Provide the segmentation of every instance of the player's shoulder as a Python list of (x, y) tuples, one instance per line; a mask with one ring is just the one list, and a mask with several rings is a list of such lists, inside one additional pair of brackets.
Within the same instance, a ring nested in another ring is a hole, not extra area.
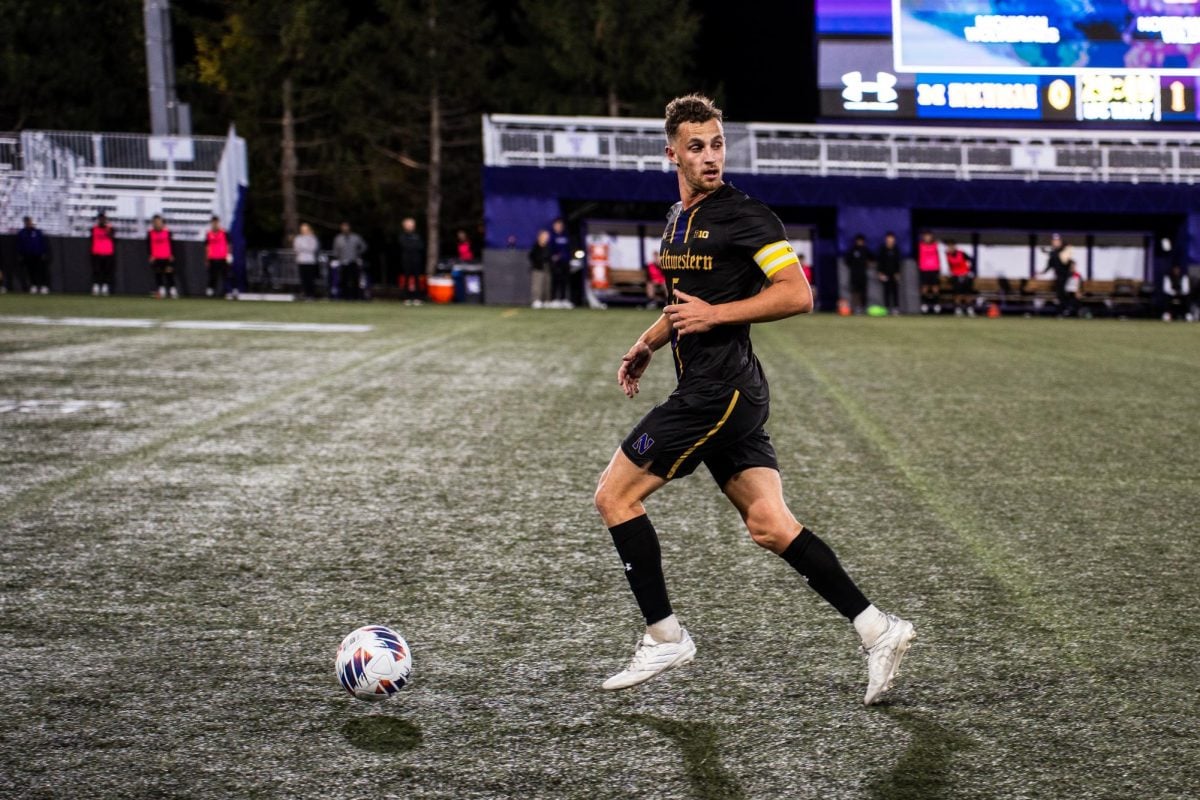
[(666, 223), (669, 225), (673, 223), (680, 215), (683, 209), (683, 205), (682, 201), (676, 201), (670, 208), (666, 216)]
[(734, 244), (756, 247), (786, 238), (782, 223), (767, 205), (727, 183), (711, 198), (717, 201), (707, 215), (707, 220), (723, 230)]
[(731, 218), (775, 220), (776, 216), (766, 204), (742, 191), (731, 184), (725, 183), (713, 196), (713, 210)]

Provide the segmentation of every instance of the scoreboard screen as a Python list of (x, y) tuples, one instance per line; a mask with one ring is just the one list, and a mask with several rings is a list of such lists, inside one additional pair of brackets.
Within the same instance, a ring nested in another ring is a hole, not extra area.
[(822, 116), (847, 119), (978, 120), (1091, 123), (1116, 127), (1160, 123), (1200, 123), (1196, 100), (1200, 81), (1200, 0), (816, 0), (819, 90)]

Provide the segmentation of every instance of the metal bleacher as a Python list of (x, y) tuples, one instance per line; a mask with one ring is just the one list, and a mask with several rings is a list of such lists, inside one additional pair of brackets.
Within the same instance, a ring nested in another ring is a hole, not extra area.
[(150, 215), (161, 214), (177, 236), (192, 239), (201, 237), (212, 214), (217, 190), (218, 166), (228, 141), (225, 137), (189, 137), (181, 151), (163, 154), (148, 135), (137, 134), (46, 131), (26, 131), (0, 135), (0, 232), (18, 229), (24, 216), (32, 216), (47, 234), (61, 236), (85, 236), (98, 210), (104, 210), (121, 237), (142, 236)]
[[(1200, 132), (1076, 131), (1061, 129), (1008, 129), (731, 123), (725, 125), (728, 146), (728, 169), (756, 174), (788, 174), (825, 176), (1025, 181), (1051, 180), (1087, 183), (1159, 183), (1192, 184), (1200, 182)], [(498, 167), (533, 166), (648, 171), (669, 169), (663, 154), (664, 136), (660, 120), (593, 117), (555, 117), (493, 114), (483, 118), (485, 165)]]

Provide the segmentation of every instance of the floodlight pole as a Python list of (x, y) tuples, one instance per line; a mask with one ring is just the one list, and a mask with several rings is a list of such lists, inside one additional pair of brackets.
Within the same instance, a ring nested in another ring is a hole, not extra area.
[(151, 118), (151, 133), (156, 136), (191, 136), (190, 107), (186, 104), (180, 103), (175, 92), (175, 70), (171, 32), (169, 0), (143, 0), (150, 114)]

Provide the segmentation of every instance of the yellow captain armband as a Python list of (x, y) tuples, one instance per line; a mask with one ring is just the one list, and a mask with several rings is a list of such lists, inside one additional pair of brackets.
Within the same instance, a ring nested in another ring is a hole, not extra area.
[(785, 267), (794, 264), (799, 264), (799, 260), (791, 244), (784, 239), (761, 247), (754, 255), (753, 258), (768, 279)]

